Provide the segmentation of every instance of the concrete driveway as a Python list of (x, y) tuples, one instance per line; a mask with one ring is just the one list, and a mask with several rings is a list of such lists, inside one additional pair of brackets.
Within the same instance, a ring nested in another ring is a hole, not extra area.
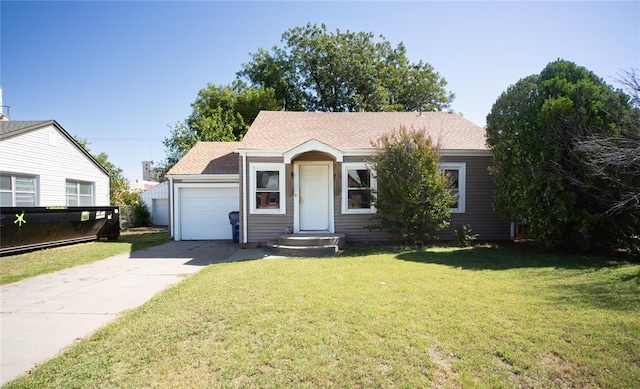
[(182, 241), (172, 242), (127, 254), (120, 255), (96, 262), (28, 279), (0, 287), (1, 308), (0, 313), (0, 386), (33, 368), (36, 364), (54, 356), (73, 342), (90, 334), (100, 327), (118, 317), (123, 311), (138, 307), (162, 290), (183, 280), (185, 275), (195, 273), (205, 266), (213, 263), (262, 258), (266, 255), (262, 249), (241, 249), (230, 241)]

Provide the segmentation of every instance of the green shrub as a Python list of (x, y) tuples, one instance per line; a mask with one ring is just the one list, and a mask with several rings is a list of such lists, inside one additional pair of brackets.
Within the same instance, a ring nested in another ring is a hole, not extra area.
[(373, 158), (373, 167), (377, 181), (377, 189), (374, 200), (377, 212), (373, 219), (379, 223), (379, 227), (401, 237), (405, 243), (422, 245), (437, 238), (436, 232), (449, 226), (450, 209), (455, 200), (448, 188), (450, 178), (438, 168), (439, 158), (439, 147), (424, 131), (400, 127), (397, 131), (384, 135), (374, 143), (377, 150)]
[(138, 227), (149, 226), (151, 223), (151, 217), (150, 213), (146, 204), (142, 202), (139, 202), (133, 205), (133, 226)]
[(462, 224), (455, 228), (454, 232), (455, 232), (457, 244), (461, 247), (466, 247), (471, 245), (478, 238), (479, 234), (473, 232), (469, 224)]

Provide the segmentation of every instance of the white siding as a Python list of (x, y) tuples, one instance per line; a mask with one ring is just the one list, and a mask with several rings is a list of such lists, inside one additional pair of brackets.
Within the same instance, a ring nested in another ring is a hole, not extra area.
[(156, 199), (168, 199), (168, 182), (163, 182), (147, 190), (140, 194), (141, 201), (144, 201), (147, 206), (150, 206), (151, 200)]
[(159, 226), (168, 226), (169, 222), (169, 199), (152, 199), (152, 203), (151, 210), (152, 208), (151, 216), (153, 224)]
[(50, 126), (35, 130), (4, 140), (0, 141), (0, 171), (37, 176), (38, 193), (37, 206), (66, 206), (66, 197), (65, 184), (66, 180), (89, 182), (94, 183), (94, 206), (104, 206), (109, 205), (109, 177), (100, 169), (78, 148), (53, 126)]
[(140, 195), (141, 201), (146, 204), (152, 217), (152, 221), (154, 225), (168, 225), (169, 214), (168, 197), (168, 182), (163, 182), (147, 190)]

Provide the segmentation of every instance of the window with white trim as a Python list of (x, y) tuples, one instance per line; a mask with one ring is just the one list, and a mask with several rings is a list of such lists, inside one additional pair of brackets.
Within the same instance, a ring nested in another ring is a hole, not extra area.
[(439, 163), (439, 170), (444, 171), (448, 176), (450, 180), (449, 185), (449, 189), (455, 198), (455, 202), (449, 210), (453, 213), (465, 213), (466, 187), (466, 163)]
[(365, 163), (343, 163), (342, 168), (342, 213), (376, 213), (373, 203), (373, 194), (376, 189), (376, 181), (371, 167)]
[(66, 206), (93, 206), (94, 203), (93, 198), (93, 183), (88, 182), (74, 181), (66, 180)]
[(286, 209), (285, 204), (285, 165), (276, 163), (258, 163), (256, 164), (251, 164), (250, 178), (251, 198), (251, 213), (276, 214), (284, 214)]
[(4, 174), (0, 176), (0, 206), (10, 207), (14, 206), (21, 207), (25, 207), (36, 206), (37, 198), (37, 182), (36, 177)]

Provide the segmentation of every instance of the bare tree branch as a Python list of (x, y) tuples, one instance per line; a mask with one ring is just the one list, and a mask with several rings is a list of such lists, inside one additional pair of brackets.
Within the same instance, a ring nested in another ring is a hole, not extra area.
[(630, 70), (625, 70), (618, 74), (618, 78), (615, 79), (615, 81), (621, 84), (626, 92), (631, 97), (632, 105), (636, 108), (640, 108), (640, 77), (639, 70), (631, 68)]

